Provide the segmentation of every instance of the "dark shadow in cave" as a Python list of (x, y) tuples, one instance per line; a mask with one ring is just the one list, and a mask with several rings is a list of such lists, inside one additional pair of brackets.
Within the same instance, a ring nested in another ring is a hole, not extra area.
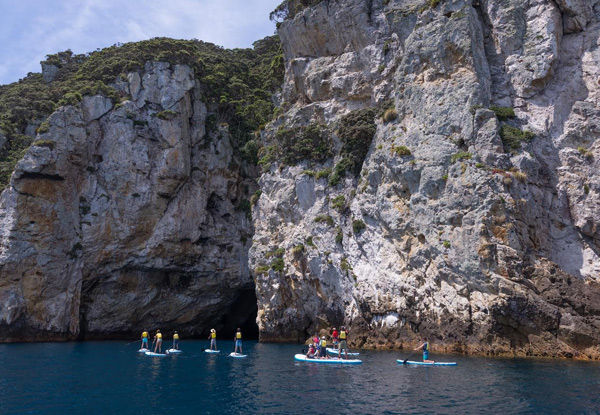
[(229, 338), (233, 339), (236, 330), (239, 326), (242, 331), (244, 339), (253, 340), (257, 340), (259, 335), (259, 330), (256, 321), (258, 308), (257, 303), (257, 298), (254, 289), (240, 291), (238, 297), (231, 305), (228, 312), (222, 316), (217, 326), (218, 337), (227, 339)]

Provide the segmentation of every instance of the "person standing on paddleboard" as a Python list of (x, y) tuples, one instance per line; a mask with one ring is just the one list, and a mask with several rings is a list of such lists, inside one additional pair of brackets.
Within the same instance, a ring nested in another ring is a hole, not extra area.
[(211, 332), (209, 336), (210, 342), (210, 350), (217, 350), (216, 341), (216, 331), (213, 327), (213, 329), (211, 329)]
[(173, 337), (173, 344), (172, 348), (178, 350), (179, 340), (179, 336), (177, 332), (178, 331), (175, 331)]
[(322, 338), (320, 342), (320, 351), (319, 356), (321, 359), (328, 358), (326, 348), (327, 350), (327, 344), (326, 337), (324, 336), (322, 336)]
[(154, 349), (154, 353), (157, 353), (157, 349), (159, 354), (162, 353), (162, 333), (160, 333), (160, 329), (159, 331), (158, 329), (154, 337), (153, 344), (156, 343)]
[(141, 336), (142, 345), (141, 348), (144, 349), (149, 349), (148, 338), (149, 334), (148, 334), (147, 330), (144, 330)]
[(332, 340), (333, 348), (336, 349), (339, 347), (338, 332), (336, 328), (334, 326), (332, 334)]
[(421, 342), (421, 343), (418, 347), (413, 350), (415, 351), (421, 349), (423, 350), (423, 362), (428, 363), (434, 363), (434, 361), (428, 359), (429, 355), (429, 346), (427, 337), (424, 337)]
[(242, 335), (241, 330), (238, 326), (234, 339), (235, 343), (235, 346), (234, 353), (237, 353), (238, 346), (240, 351), (239, 354), (243, 354), (242, 347)]
[(341, 359), (341, 354), (344, 349), (345, 359), (349, 358), (348, 357), (347, 352), (348, 354), (347, 340), (348, 332), (345, 328), (344, 326), (341, 326), (339, 334), (339, 343), (338, 358)]

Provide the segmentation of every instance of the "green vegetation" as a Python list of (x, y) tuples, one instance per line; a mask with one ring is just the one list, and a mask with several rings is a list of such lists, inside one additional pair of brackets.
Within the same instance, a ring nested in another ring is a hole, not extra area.
[(311, 160), (317, 162), (322, 162), (332, 156), (331, 149), (331, 142), (330, 133), (326, 126), (315, 123), (312, 123), (305, 127), (298, 127), (291, 129), (279, 129), (276, 134), (276, 139), (281, 147), (280, 159), (287, 165), (294, 165), (303, 160)]
[(50, 149), (54, 149), (56, 142), (51, 140), (37, 140), (31, 145), (41, 147), (45, 147)]
[(354, 220), (352, 225), (354, 234), (358, 234), (359, 233), (366, 228), (366, 226), (365, 222), (359, 219), (358, 220)]
[(262, 167), (263, 172), (268, 171), (271, 165), (275, 160), (275, 156), (276, 150), (275, 146), (267, 146), (269, 147), (264, 147), (259, 150), (256, 156), (261, 158), (258, 160), (258, 164)]
[(593, 160), (593, 152), (590, 150), (582, 146), (579, 146), (577, 150), (584, 158), (588, 160), (588, 161)]
[(299, 244), (299, 245), (294, 246), (291, 251), (294, 257), (297, 258), (302, 254), (305, 252), (305, 248), (303, 244)]
[(382, 118), (382, 120), (387, 123), (388, 122), (390, 122), (396, 120), (398, 116), (398, 114), (395, 108), (389, 108), (383, 113)]
[(336, 234), (335, 241), (338, 244), (342, 244), (343, 240), (343, 232), (340, 226), (339, 228), (338, 226)]
[(341, 212), (345, 209), (346, 200), (344, 195), (338, 195), (331, 201), (332, 203), (332, 207), (337, 210)]
[(480, 169), (484, 169), (486, 168), (485, 164), (481, 163), (477, 163), (475, 166), (475, 167)]
[(517, 180), (523, 183), (526, 182), (528, 177), (526, 173), (519, 171), (515, 171), (517, 172), (513, 172), (513, 177)]
[(515, 113), (513, 108), (512, 107), (490, 106), (490, 108), (489, 109), (493, 111), (499, 120), (505, 121), (512, 118), (515, 118)]
[(252, 216), (251, 209), (251, 205), (250, 201), (246, 199), (242, 199), (236, 207), (236, 211), (242, 212), (246, 214), (247, 219), (251, 220)]
[(317, 180), (323, 178), (327, 179), (330, 175), (332, 173), (332, 169), (330, 168), (326, 168), (326, 169), (319, 171), (315, 176)]
[(585, 194), (589, 194), (590, 190), (590, 188), (588, 184), (584, 184), (584, 192)]
[(352, 270), (352, 268), (349, 263), (348, 264), (347, 258), (344, 257), (340, 262), (340, 266), (341, 270), (345, 271)]
[(259, 147), (255, 140), (250, 139), (240, 150), (240, 153), (243, 159), (247, 161), (252, 164), (258, 164), (258, 157)]
[(271, 263), (271, 269), (275, 271), (276, 272), (281, 272), (284, 270), (284, 266), (285, 264), (283, 258), (275, 258)]
[[(316, 6), (324, 0), (301, 0), (293, 1), (289, 0), (285, 0), (280, 4), (278, 5), (276, 9), (271, 12), (269, 16), (270, 20), (276, 22), (278, 26), (282, 22), (286, 20), (293, 19), (295, 16), (306, 8)], [(296, 4), (296, 7), (293, 7), (294, 3)]]
[(451, 245), (450, 241), (446, 240), (444, 240), (443, 243), (442, 242), (444, 248), (448, 249), (452, 246)]
[(325, 223), (329, 226), (333, 226), (334, 222), (333, 218), (329, 215), (320, 214), (315, 217), (314, 222), (319, 223)]
[(329, 184), (334, 186), (340, 183), (341, 179), (345, 174), (347, 170), (351, 169), (353, 167), (353, 163), (351, 159), (347, 157), (344, 157), (338, 162), (334, 168), (333, 174), (329, 177)]
[(177, 113), (171, 110), (166, 110), (156, 113), (156, 117), (162, 120), (170, 120), (177, 115)]
[(374, 108), (367, 108), (353, 111), (343, 117), (340, 121), (338, 134), (343, 144), (341, 152), (343, 162), (337, 163), (341, 165), (339, 171), (337, 166), (334, 175), (338, 174), (341, 177), (347, 170), (356, 176), (359, 172), (367, 154), (376, 130), (375, 117), (377, 113)]
[(251, 196), (250, 201), (250, 205), (253, 206), (257, 203), (262, 193), (263, 192), (259, 189)]
[(270, 266), (266, 265), (262, 265), (255, 268), (254, 273), (257, 275), (263, 275), (269, 272)]
[(274, 257), (281, 258), (283, 257), (285, 253), (285, 249), (283, 248), (278, 248), (278, 249), (268, 252), (265, 254), (265, 258), (269, 258)]
[(535, 136), (532, 132), (528, 131), (523, 131), (518, 128), (510, 126), (505, 124), (500, 129), (499, 133), (503, 143), (505, 151), (516, 150), (521, 148), (521, 142), (530, 142)]
[(451, 156), (451, 163), (453, 163), (453, 164), (460, 160), (470, 160), (472, 156), (472, 154), (467, 152), (460, 152)]
[[(216, 121), (228, 123), (231, 132), (240, 148), (251, 138), (254, 131), (271, 120), (274, 110), (271, 97), (282, 85), (284, 71), (283, 54), (278, 36), (272, 36), (255, 42), (253, 49), (238, 49), (228, 50), (212, 44), (196, 40), (177, 40), (165, 38), (156, 38), (135, 43), (119, 44), (87, 54), (76, 55), (69, 51), (48, 55), (43, 63), (58, 67), (58, 71), (52, 82), (45, 82), (41, 73), (31, 73), (21, 80), (12, 84), (0, 86), (0, 132), (7, 137), (7, 143), (0, 153), (0, 190), (6, 187), (16, 164), (34, 139), (23, 135), (29, 125), (38, 125), (42, 134), (47, 127), (39, 123), (45, 119), (60, 105), (77, 105), (85, 95), (103, 94), (115, 103), (127, 98), (108, 85), (115, 83), (118, 78), (124, 79), (128, 72), (143, 72), (146, 62), (157, 61), (189, 65), (206, 91), (203, 101), (216, 107)], [(170, 116), (169, 112), (163, 111), (165, 118)]]
[(316, 174), (314, 170), (305, 170), (301, 173), (310, 177), (315, 177)]
[(77, 243), (73, 245), (71, 249), (67, 254), (71, 259), (77, 259), (79, 253), (83, 248), (82, 244), (79, 242), (77, 242)]
[(411, 152), (409, 148), (403, 145), (396, 147), (392, 147), (393, 152), (394, 152), (399, 156), (411, 156), (412, 153)]
[(316, 246), (313, 241), (313, 236), (309, 236), (306, 240), (306, 245), (315, 248), (313, 247), (317, 247)]
[(49, 121), (45, 121), (40, 124), (40, 126), (36, 129), (36, 133), (41, 134), (43, 134), (49, 132), (50, 126), (48, 122)]
[(443, 174), (445, 175), (441, 175), (443, 176), (441, 177), (444, 182), (446, 182), (448, 179), (448, 174)]

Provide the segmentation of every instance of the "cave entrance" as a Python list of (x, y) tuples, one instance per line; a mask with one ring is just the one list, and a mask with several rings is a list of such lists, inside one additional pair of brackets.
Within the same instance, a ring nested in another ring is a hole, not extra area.
[(254, 289), (240, 291), (237, 298), (230, 307), (228, 313), (223, 316), (219, 326), (221, 326), (218, 337), (233, 338), (237, 328), (240, 327), (242, 331), (244, 339), (253, 340), (257, 340), (259, 336), (259, 329), (256, 322), (258, 309), (256, 293)]

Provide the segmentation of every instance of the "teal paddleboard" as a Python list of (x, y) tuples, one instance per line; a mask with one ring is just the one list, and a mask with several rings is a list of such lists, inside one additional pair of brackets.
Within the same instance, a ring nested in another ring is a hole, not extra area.
[(363, 361), (356, 359), (344, 359), (334, 358), (322, 359), (308, 358), (303, 354), (296, 354), (293, 358), (297, 361), (316, 363), (325, 364), (345, 364), (352, 365), (361, 364)]
[(454, 366), (458, 365), (454, 362), (437, 362), (429, 363), (431, 362), (413, 361), (407, 361), (404, 364), (404, 360), (397, 359), (397, 363), (401, 364), (414, 365), (435, 366)]

